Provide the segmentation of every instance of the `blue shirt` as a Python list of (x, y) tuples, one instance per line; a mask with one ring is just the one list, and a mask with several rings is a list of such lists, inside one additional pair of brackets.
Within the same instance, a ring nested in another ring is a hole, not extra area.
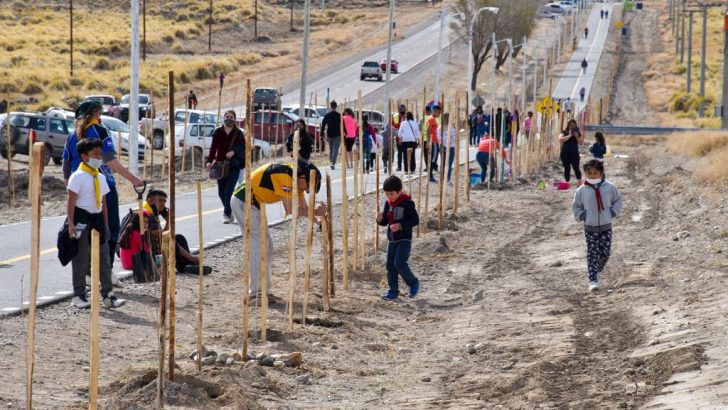
[[(105, 163), (115, 159), (116, 150), (115, 150), (112, 137), (110, 136), (105, 128), (99, 125), (92, 125), (85, 130), (85, 138), (96, 139), (102, 139), (102, 153), (104, 161), (99, 170), (106, 178), (107, 183), (111, 187), (116, 186), (113, 170)], [(78, 140), (75, 132), (68, 137), (63, 153), (63, 161), (70, 161), (71, 169), (71, 173), (75, 172), (82, 162), (76, 148)]]

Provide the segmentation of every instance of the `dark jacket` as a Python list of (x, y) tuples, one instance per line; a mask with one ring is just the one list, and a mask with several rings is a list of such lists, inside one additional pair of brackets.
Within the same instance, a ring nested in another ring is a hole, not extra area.
[[(76, 256), (78, 249), (78, 239), (70, 237), (68, 227), (69, 221), (66, 219), (58, 234), (57, 241), (58, 257), (62, 265), (65, 266)], [(87, 226), (83, 229), (95, 229), (101, 233), (100, 241), (104, 242), (108, 241), (108, 231), (103, 213), (91, 213), (76, 206), (74, 213), (75, 219), (74, 224), (84, 224)]]
[[(304, 159), (309, 160), (313, 150), (314, 142), (307, 132), (301, 131), (299, 137), (299, 156)], [(285, 145), (288, 153), (293, 153), (293, 144), (294, 132), (287, 137)]]
[(215, 129), (212, 136), (212, 141), (207, 162), (211, 163), (216, 160), (219, 161), (226, 161), (225, 156), (231, 145), (231, 137), (234, 141), (230, 150), (234, 151), (234, 156), (230, 159), (231, 167), (243, 169), (246, 167), (245, 160), (245, 153), (246, 145), (244, 132), (240, 128), (234, 127), (228, 136), (223, 126)]
[(321, 124), (321, 135), (325, 135), (330, 138), (341, 138), (341, 114), (336, 111), (329, 111), (324, 117)]
[[(412, 231), (419, 223), (419, 218), (414, 201), (409, 198), (394, 208), (390, 206), (389, 201), (385, 201), (381, 222), (379, 222), (379, 226), (388, 226), (387, 235), (388, 241), (393, 242), (405, 240), (412, 240)], [(402, 229), (397, 232), (392, 232), (388, 225), (399, 223)], [(389, 212), (392, 211), (392, 221), (389, 220)]]

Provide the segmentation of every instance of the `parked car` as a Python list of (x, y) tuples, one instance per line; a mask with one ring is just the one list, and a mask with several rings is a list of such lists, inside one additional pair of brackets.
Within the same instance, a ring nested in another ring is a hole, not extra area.
[(576, 10), (577, 6), (576, 2), (572, 0), (561, 0), (557, 2), (567, 9), (568, 12), (572, 12), (572, 11)]
[(255, 89), (252, 96), (253, 110), (255, 111), (260, 109), (269, 108), (276, 110), (279, 110), (281, 106), (281, 94), (278, 90), (274, 88), (264, 87), (260, 87)]
[[(73, 132), (73, 119), (68, 119), (66, 114), (73, 113), (57, 108), (51, 108), (42, 113), (11, 112), (9, 116), (11, 142), (13, 146), (12, 157), (18, 154), (29, 155), (31, 145), (35, 142), (41, 142), (45, 144), (44, 163), (48, 164), (51, 160), (57, 165), (61, 165), (63, 151), (68, 135)], [(8, 118), (8, 114), (0, 114), (0, 154), (4, 159), (8, 157), (6, 136), (7, 132), (6, 122)], [(35, 137), (31, 142), (30, 138), (31, 130), (35, 132)]]
[(547, 18), (554, 19), (558, 16), (549, 10), (545, 9), (539, 9), (536, 14), (536, 17), (541, 18)]
[[(307, 124), (314, 124), (319, 128), (324, 117), (328, 111), (325, 106), (320, 105), (316, 106), (311, 105), (307, 105), (304, 111), (305, 117)], [(299, 104), (291, 104), (293, 105), (284, 106), (281, 111), (294, 114), (299, 117), (301, 116), (300, 113)]]
[[(199, 158), (203, 155), (206, 159), (209, 155), (210, 147), (212, 143), (212, 135), (216, 127), (214, 124), (188, 124), (186, 128), (183, 124), (175, 126), (175, 142), (174, 153), (175, 157), (181, 157), (183, 150), (194, 151), (194, 158)], [(264, 157), (270, 157), (270, 143), (254, 138), (252, 144), (256, 147), (252, 152), (252, 160), (257, 161)]]
[[(107, 129), (109, 134), (113, 141), (116, 151), (119, 152), (119, 141), (121, 141), (121, 155), (128, 155), (130, 131), (128, 126), (125, 122), (110, 116), (101, 115), (101, 124)], [(144, 158), (145, 147), (147, 143), (147, 139), (140, 133), (138, 136), (138, 158)]]
[[(366, 115), (368, 118), (368, 122), (378, 131), (382, 131), (386, 123), (386, 118), (385, 114), (379, 111), (371, 110), (362, 110), (362, 116)], [(354, 110), (356, 118), (358, 119), (358, 110)]]
[[(398, 73), (398, 61), (393, 59), (391, 62), (390, 67), (391, 73)], [(387, 62), (386, 58), (380, 61), (379, 65), (383, 73), (386, 73), (387, 67)]]
[[(164, 148), (165, 144), (165, 137), (169, 124), (168, 112), (164, 112), (158, 118), (140, 119), (139, 125), (139, 129), (145, 136), (151, 136), (154, 149), (159, 150)], [(191, 110), (177, 109), (175, 112), (175, 125), (184, 124), (188, 115), (189, 117), (188, 124), (196, 124), (200, 123), (211, 124), (217, 124), (218, 118), (216, 113), (197, 110)]]
[[(152, 105), (151, 94), (138, 94), (139, 108), (139, 120), (147, 116), (152, 117), (154, 116), (154, 109)], [(120, 105), (120, 119), (125, 122), (128, 122), (129, 118), (130, 94), (127, 94), (122, 97)]]
[(119, 103), (115, 97), (111, 95), (91, 95), (84, 97), (84, 101), (91, 100), (99, 101), (102, 105), (102, 115), (112, 115), (112, 108), (119, 104)]
[[(253, 137), (269, 143), (277, 145), (284, 143), (286, 138), (291, 134), (293, 123), (299, 118), (297, 115), (280, 111), (258, 111), (254, 113), (253, 132)], [(320, 138), (319, 128), (313, 124), (308, 124), (307, 130), (313, 136), (317, 142)], [(240, 120), (241, 127), (244, 127), (244, 120)]]
[(568, 13), (568, 9), (563, 5), (558, 3), (549, 3), (544, 6), (544, 10), (547, 10), (554, 14), (559, 15)]
[(373, 77), (377, 79), (377, 81), (382, 81), (383, 75), (382, 69), (379, 64), (375, 61), (365, 61), (361, 67), (360, 76), (360, 80), (362, 81), (368, 78)]

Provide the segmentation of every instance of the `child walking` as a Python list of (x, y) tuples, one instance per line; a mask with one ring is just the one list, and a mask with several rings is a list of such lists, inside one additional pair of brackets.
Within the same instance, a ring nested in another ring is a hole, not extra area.
[(403, 185), (401, 179), (393, 175), (384, 180), (383, 189), (387, 198), (383, 211), (377, 215), (377, 223), (381, 226), (388, 226), (387, 237), (388, 241), (387, 254), (387, 275), (389, 291), (381, 297), (385, 300), (394, 300), (398, 298), (399, 292), (398, 277), (402, 275), (402, 278), (409, 287), (409, 298), (414, 298), (419, 292), (420, 283), (417, 277), (412, 273), (408, 263), (412, 244), (412, 229), (419, 224), (419, 218), (415, 204), (409, 195), (403, 192)]
[(607, 152), (607, 148), (604, 135), (600, 132), (596, 132), (595, 135), (596, 142), (589, 148), (590, 153), (594, 156), (594, 158), (600, 161), (604, 162), (604, 156)]
[(590, 292), (600, 289), (600, 277), (610, 256), (612, 237), (612, 220), (620, 214), (622, 207), (622, 198), (616, 187), (605, 179), (603, 162), (593, 159), (585, 163), (583, 167), (586, 175), (586, 183), (577, 189), (572, 205), (572, 211), (575, 218), (579, 221), (583, 221), (587, 248), (587, 257), (589, 288)]
[(85, 277), (90, 268), (91, 259), (90, 250), (91, 230), (96, 229), (101, 235), (99, 255), (100, 259), (100, 274), (102, 305), (106, 308), (117, 308), (125, 305), (125, 300), (116, 297), (112, 291), (112, 279), (108, 245), (109, 233), (107, 225), (108, 216), (105, 195), (110, 192), (105, 176), (98, 171), (102, 163), (102, 139), (85, 139), (79, 141), (76, 146), (77, 151), (82, 161), (79, 167), (70, 177), (68, 181), (68, 194), (67, 211), (68, 231), (70, 238), (78, 238), (78, 251), (71, 261), (72, 265), (72, 279), (74, 294), (71, 305), (82, 310), (91, 307), (86, 297), (86, 286)]

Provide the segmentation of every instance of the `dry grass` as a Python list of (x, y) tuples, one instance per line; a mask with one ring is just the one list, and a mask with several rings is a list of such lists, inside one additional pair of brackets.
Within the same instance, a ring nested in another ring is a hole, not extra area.
[(706, 131), (702, 132), (679, 134), (675, 134), (669, 137), (667, 145), (669, 149), (673, 152), (684, 155), (703, 158), (701, 164), (696, 170), (694, 175), (697, 179), (708, 182), (723, 182), (728, 181), (728, 142), (728, 132), (712, 132)]

